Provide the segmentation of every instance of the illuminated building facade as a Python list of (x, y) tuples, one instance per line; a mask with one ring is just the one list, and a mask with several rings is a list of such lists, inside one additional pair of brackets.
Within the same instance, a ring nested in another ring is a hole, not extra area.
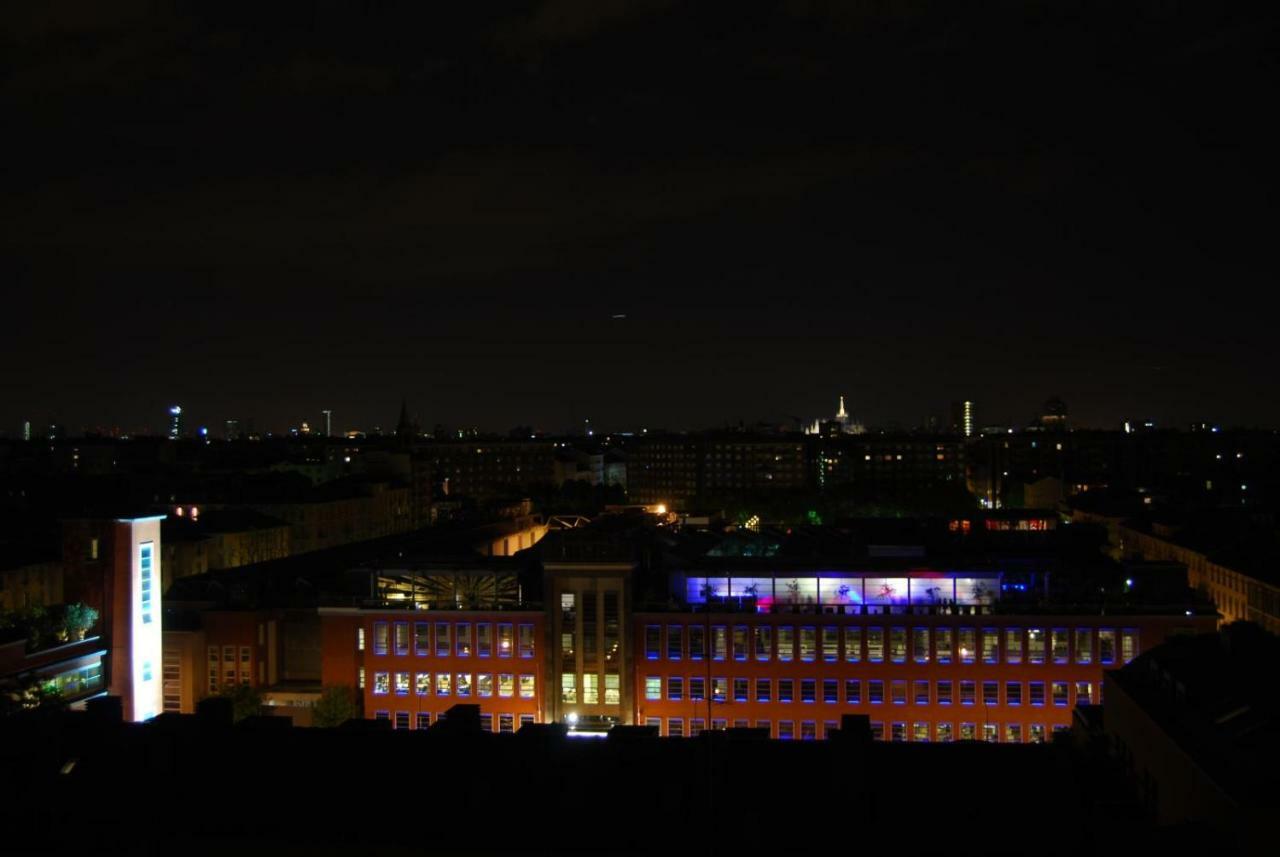
[(455, 704), (478, 704), (483, 728), (493, 732), (513, 732), (523, 724), (544, 720), (544, 615), (541, 611), (401, 610), (321, 608), (323, 685), (355, 687), (365, 718), (390, 721), (395, 729), (426, 729)]

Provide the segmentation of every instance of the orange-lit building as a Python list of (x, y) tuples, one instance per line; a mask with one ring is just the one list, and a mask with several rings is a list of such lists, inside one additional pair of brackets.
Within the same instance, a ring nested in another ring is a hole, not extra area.
[(980, 740), (1021, 743), (1046, 740), (1053, 732), (1070, 728), (1072, 706), (1099, 703), (1103, 671), (1127, 663), (1139, 652), (1173, 635), (1212, 628), (1215, 616), (1146, 616), (925, 611), (900, 612), (639, 614), (634, 629), (642, 648), (635, 675), (636, 722), (660, 727), (663, 735), (694, 735), (706, 728), (745, 727), (768, 728), (775, 738), (822, 739), (847, 713), (869, 716), (874, 737), (900, 741)]
[(482, 726), (492, 731), (513, 732), (523, 724), (543, 721), (544, 653), (545, 614), (535, 610), (399, 610), (344, 608), (321, 608), (323, 685), (355, 687), (366, 718), (391, 720), (394, 729), (426, 729), (454, 704), (467, 703), (479, 705)]

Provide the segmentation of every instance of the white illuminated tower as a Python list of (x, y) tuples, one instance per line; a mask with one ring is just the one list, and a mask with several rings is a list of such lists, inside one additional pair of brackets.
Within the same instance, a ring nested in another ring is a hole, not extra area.
[(160, 525), (165, 515), (118, 519), (114, 522), (113, 559), (116, 565), (111, 588), (111, 693), (122, 698), (124, 718), (130, 721), (148, 720), (163, 711), (162, 678), (161, 548)]
[(847, 424), (849, 418), (845, 406), (843, 395), (839, 396), (839, 407), (835, 419), (843, 425)]
[(324, 437), (332, 437), (332, 409), (324, 409), (320, 412), (324, 415), (325, 424)]
[(181, 436), (181, 424), (182, 408), (178, 405), (174, 405), (169, 408), (169, 429), (168, 438), (175, 440)]

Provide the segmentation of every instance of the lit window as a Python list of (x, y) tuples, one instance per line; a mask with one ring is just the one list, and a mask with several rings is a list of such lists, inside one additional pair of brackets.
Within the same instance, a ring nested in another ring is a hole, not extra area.
[(941, 722), (936, 724), (936, 741), (940, 743), (946, 743), (953, 741), (952, 724), (948, 722)]
[(1045, 738), (1045, 729), (1043, 724), (1033, 724), (1030, 726), (1029, 737), (1031, 743), (1043, 743)]
[(891, 725), (891, 742), (907, 742), (907, 724), (904, 722), (893, 722)]
[(599, 704), (599, 676), (595, 673), (584, 673), (582, 677), (583, 679), (583, 703), (588, 705)]
[(1051, 632), (1051, 651), (1054, 664), (1064, 664), (1069, 662), (1069, 638), (1068, 629), (1062, 628), (1054, 628)]
[(800, 660), (804, 662), (811, 662), (815, 660), (816, 654), (816, 629), (813, 627), (801, 627), (799, 639)]
[(396, 655), (407, 655), (409, 649), (408, 622), (396, 622), (394, 625), (394, 642)]
[(728, 681), (727, 677), (718, 677), (712, 679), (712, 701), (719, 703), (723, 703), (727, 700), (728, 688)]
[(1138, 633), (1136, 629), (1128, 628), (1121, 631), (1121, 648), (1122, 662), (1126, 664), (1133, 660), (1138, 653)]
[[(519, 656), (522, 658), (534, 658), (534, 626), (531, 624), (520, 624), (518, 630)], [(606, 637), (606, 644), (609, 642)]]
[(974, 663), (976, 655), (976, 629), (972, 628), (960, 628), (958, 631), (958, 637), (959, 659), (961, 663), (968, 664)]
[(512, 657), (514, 645), (513, 640), (513, 629), (511, 623), (500, 623), (498, 626), (498, 656), (502, 658), (508, 658)]
[(930, 658), (930, 632), (928, 628), (915, 628), (913, 631), (913, 659), (918, 663), (927, 663)]
[(835, 662), (839, 660), (839, 629), (832, 626), (827, 626), (822, 629), (822, 644), (823, 660), (827, 662)]
[(960, 723), (959, 740), (973, 741), (977, 739), (977, 733), (976, 724), (972, 723)]
[(1077, 664), (1090, 664), (1092, 661), (1092, 628), (1077, 628), (1075, 631), (1075, 658)]
[(480, 697), (493, 697), (493, 678), (492, 674), (477, 674), (477, 695)]
[(570, 672), (562, 673), (561, 690), (561, 702), (568, 703), (577, 703), (577, 692), (576, 677), (574, 673)]
[(429, 696), (431, 692), (431, 673), (417, 673), (415, 677), (415, 690), (417, 695), (422, 696)]
[(662, 684), (661, 677), (650, 676), (645, 678), (645, 699), (651, 701), (662, 700)]
[(1056, 681), (1051, 683), (1051, 690), (1053, 703), (1055, 706), (1066, 707), (1069, 703), (1069, 696), (1068, 683)]
[(861, 628), (857, 626), (847, 626), (844, 630), (844, 649), (846, 662), (859, 662), (861, 658)]
[(1116, 641), (1114, 629), (1098, 629), (1099, 661), (1103, 664), (1112, 664), (1115, 660), (1115, 645)]
[(389, 651), (389, 626), (387, 622), (375, 622), (373, 626), (374, 630), (374, 655), (387, 655)]
[(460, 697), (469, 697), (472, 692), (472, 677), (470, 673), (457, 673), (456, 695)]
[[(364, 689), (366, 684), (365, 667), (361, 666), (357, 668), (357, 680), (359, 689)], [(211, 692), (214, 684), (214, 678), (211, 674), (210, 678)]]
[(1020, 628), (1008, 628), (1005, 635), (1006, 655), (1006, 662), (1009, 664), (1019, 664), (1022, 660), (1022, 632)]
[(866, 628), (867, 658), (869, 662), (876, 663), (882, 662), (884, 658), (884, 629), (878, 627)]
[(930, 741), (930, 724), (927, 722), (915, 722), (912, 728), (912, 741), (917, 742), (922, 742), (926, 743)]
[(519, 676), (519, 688), (520, 698), (525, 699), (533, 699), (535, 695), (535, 676), (531, 674), (523, 674)]
[(363, 626), (356, 628), (357, 632), (356, 648), (359, 653), (365, 651), (365, 630)]
[(790, 626), (781, 626), (777, 628), (777, 652), (778, 660), (784, 662), (788, 662), (793, 659), (794, 643), (794, 629)]
[(936, 658), (937, 662), (943, 664), (950, 663), (952, 658), (952, 651), (953, 633), (951, 628), (938, 628), (934, 630), (934, 643)]
[(1091, 682), (1085, 681), (1076, 681), (1076, 705), (1082, 704), (1086, 705), (1091, 704), (1092, 699), (1091, 686)]
[(890, 629), (890, 658), (893, 663), (901, 663), (905, 662), (907, 655), (907, 633), (905, 628), (899, 627), (894, 627)]
[(727, 652), (727, 628), (724, 626), (716, 626), (712, 628), (712, 656), (714, 660), (721, 661), (725, 659)]
[(436, 673), (436, 695), (440, 697), (446, 697), (450, 696), (451, 684), (451, 677), (449, 673)]
[(1027, 659), (1030, 664), (1043, 664), (1045, 659), (1045, 633), (1043, 629), (1037, 628), (1030, 628), (1027, 632)]
[(439, 657), (448, 657), (451, 653), (451, 632), (450, 625), (446, 622), (435, 622), (436, 636), (436, 655)]
[(375, 675), (375, 681), (373, 691), (374, 695), (384, 695), (390, 693), (390, 674), (387, 672), (377, 672)]
[(989, 743), (994, 743), (998, 742), (999, 732), (998, 724), (992, 723), (984, 723), (982, 727), (982, 732), (983, 740)]
[(732, 642), (734, 659), (738, 661), (745, 661), (747, 658), (747, 648), (748, 630), (747, 626), (735, 626), (733, 630), (733, 638)]
[(472, 651), (471, 630), (469, 623), (457, 623), (456, 628), (456, 655), (459, 657), (469, 657)]
[(1018, 744), (1022, 743), (1022, 729), (1021, 724), (1013, 723), (1008, 723), (1005, 728), (1005, 743), (1011, 743)]

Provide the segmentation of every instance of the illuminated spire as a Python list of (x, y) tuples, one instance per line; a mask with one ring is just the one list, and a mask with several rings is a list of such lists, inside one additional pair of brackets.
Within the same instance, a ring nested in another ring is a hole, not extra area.
[(836, 418), (842, 421), (847, 420), (848, 416), (846, 410), (843, 395), (839, 396), (839, 409)]

